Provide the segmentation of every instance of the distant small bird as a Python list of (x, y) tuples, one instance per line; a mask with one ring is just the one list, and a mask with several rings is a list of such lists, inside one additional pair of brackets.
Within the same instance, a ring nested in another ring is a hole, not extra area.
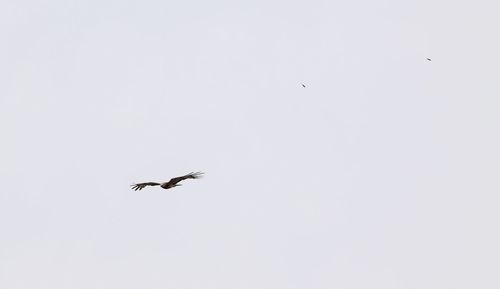
[(429, 61), (433, 61), (429, 58), (425, 58)]
[(192, 172), (188, 174), (183, 176), (171, 178), (170, 181), (163, 183), (150, 182), (134, 184), (132, 187), (135, 191), (140, 190), (147, 186), (156, 186), (160, 185), (162, 189), (169, 189), (177, 186), (181, 186), (181, 184), (177, 184), (181, 181), (187, 179), (197, 179), (202, 177), (203, 173), (204, 172), (198, 172), (194, 173)]
[(303, 84), (301, 84), (303, 88), (307, 87)]

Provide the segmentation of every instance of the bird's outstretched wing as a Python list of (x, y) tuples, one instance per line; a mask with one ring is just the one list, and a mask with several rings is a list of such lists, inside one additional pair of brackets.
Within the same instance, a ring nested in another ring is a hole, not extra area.
[(141, 183), (132, 185), (132, 189), (136, 190), (134, 191), (140, 190), (147, 186), (155, 186), (160, 185), (160, 183), (152, 182), (148, 182), (144, 183)]
[(167, 184), (174, 185), (183, 180), (188, 179), (197, 179), (202, 177), (203, 176), (203, 172), (198, 172), (194, 173), (192, 172), (183, 176), (172, 178)]

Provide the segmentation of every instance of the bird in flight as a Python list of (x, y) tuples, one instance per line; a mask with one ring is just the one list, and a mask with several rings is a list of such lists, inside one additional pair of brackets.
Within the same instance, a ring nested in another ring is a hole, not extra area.
[(134, 191), (140, 190), (147, 186), (161, 186), (161, 188), (165, 189), (169, 189), (177, 186), (181, 186), (182, 185), (177, 183), (186, 179), (197, 179), (202, 177), (203, 176), (203, 172), (198, 172), (194, 173), (192, 172), (183, 176), (171, 178), (170, 181), (162, 183), (150, 182), (140, 183), (132, 185), (132, 189), (136, 190)]
[(433, 61), (429, 58), (425, 58), (429, 61)]
[(301, 84), (303, 88), (307, 87), (303, 84)]

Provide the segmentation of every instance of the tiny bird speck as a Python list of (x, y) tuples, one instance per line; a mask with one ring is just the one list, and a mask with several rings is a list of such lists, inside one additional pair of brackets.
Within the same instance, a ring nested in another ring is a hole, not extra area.
[(433, 61), (429, 58), (425, 58), (429, 61)]
[(303, 84), (301, 84), (303, 88), (307, 87)]

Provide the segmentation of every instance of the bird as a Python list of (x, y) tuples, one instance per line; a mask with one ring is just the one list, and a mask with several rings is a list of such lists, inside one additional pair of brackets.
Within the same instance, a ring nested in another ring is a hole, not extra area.
[(146, 187), (147, 186), (159, 186), (164, 189), (169, 189), (177, 186), (181, 186), (182, 185), (177, 183), (186, 179), (197, 179), (202, 177), (204, 173), (202, 172), (191, 172), (191, 173), (181, 176), (172, 178), (167, 182), (162, 183), (152, 182), (139, 183), (131, 185), (133, 190), (137, 191), (142, 189)]
[(301, 84), (303, 88), (307, 87), (303, 84)]
[(433, 61), (429, 58), (425, 58), (429, 61)]

